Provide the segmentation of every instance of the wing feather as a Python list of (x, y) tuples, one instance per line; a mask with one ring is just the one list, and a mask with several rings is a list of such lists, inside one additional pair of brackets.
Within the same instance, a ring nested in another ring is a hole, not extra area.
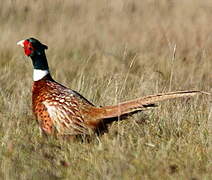
[(75, 107), (66, 106), (68, 105), (64, 104), (62, 106), (58, 104), (50, 102), (46, 100), (43, 103), (47, 109), (48, 112), (50, 117), (52, 120), (54, 126), (58, 132), (59, 134), (68, 135), (84, 134), (88, 134), (89, 133), (89, 129), (86, 125), (83, 120), (83, 118), (80, 114), (75, 112), (79, 112), (79, 109), (76, 109), (76, 105)]

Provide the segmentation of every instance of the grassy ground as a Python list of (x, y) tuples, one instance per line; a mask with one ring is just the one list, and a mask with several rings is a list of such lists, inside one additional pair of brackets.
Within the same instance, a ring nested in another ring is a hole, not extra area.
[(16, 46), (16, 41), (33, 36), (50, 46), (47, 54), (53, 77), (61, 83), (78, 91), (97, 105), (107, 105), (154, 93), (175, 90), (181, 90), (196, 89), (211, 92), (212, 84), (212, 28), (211, 24), (212, 14), (212, 4), (210, 0), (201, 1), (195, 0), (163, 1), (147, 0), (143, 1), (119, 0), (88, 1), (48, 0), (42, 1), (14, 0), (6, 1), (0, 0), (0, 134), (0, 179), (142, 179), (188, 179), (193, 180), (212, 179), (212, 149), (211, 145), (212, 113), (210, 98), (203, 96), (186, 99), (175, 100), (163, 103), (155, 110), (138, 114), (129, 118), (125, 121), (113, 123), (109, 129), (109, 133), (99, 137), (94, 137), (91, 142), (70, 142), (58, 140), (52, 137), (42, 137), (31, 111), (31, 92), (32, 70), (30, 60), (23, 55), (23, 50)]

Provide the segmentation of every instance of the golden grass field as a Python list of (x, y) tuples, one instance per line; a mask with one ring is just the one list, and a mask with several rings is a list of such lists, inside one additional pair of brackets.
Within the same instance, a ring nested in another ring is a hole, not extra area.
[(42, 136), (31, 110), (31, 96), (32, 68), (30, 59), (24, 56), (23, 50), (16, 45), (17, 41), (30, 37), (37, 38), (49, 46), (47, 53), (52, 74), (55, 80), (79, 92), (96, 105), (109, 105), (146, 95), (177, 90), (200, 90), (212, 92), (212, 0), (201, 1), (197, 0), (146, 0), (142, 1), (130, 0), (95, 0), (91, 1), (79, 0), (38, 0), (34, 1), (22, 0), (0, 0), (0, 168), (0, 179), (10, 180), (17, 179), (25, 180), (40, 179), (105, 179), (158, 179), (207, 180), (212, 179), (212, 121), (212, 115), (211, 96), (199, 96), (160, 103), (158, 108), (129, 117), (126, 121), (116, 122), (109, 127), (109, 132), (99, 137), (94, 137), (90, 142), (78, 140), (73, 142), (57, 140), (53, 137)]

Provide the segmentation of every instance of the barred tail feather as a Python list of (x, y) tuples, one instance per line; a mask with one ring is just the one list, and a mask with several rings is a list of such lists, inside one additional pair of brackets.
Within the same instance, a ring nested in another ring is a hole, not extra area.
[(180, 98), (185, 97), (189, 97), (194, 96), (198, 94), (205, 94), (209, 95), (210, 94), (205, 92), (199, 91), (175, 91), (177, 92), (159, 93), (161, 94), (151, 95), (147, 96), (133, 100), (124, 102), (117, 105), (111, 106), (107, 106), (103, 107), (105, 113), (103, 115), (102, 119), (117, 117), (123, 115), (124, 115), (138, 111), (140, 111), (147, 110), (147, 109), (155, 107), (155, 103), (166, 100)]

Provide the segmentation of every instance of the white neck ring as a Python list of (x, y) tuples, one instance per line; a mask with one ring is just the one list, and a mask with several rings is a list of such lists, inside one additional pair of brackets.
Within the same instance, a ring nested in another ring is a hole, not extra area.
[(37, 81), (40, 80), (48, 74), (49, 74), (49, 70), (46, 70), (34, 69), (33, 74), (33, 81)]

